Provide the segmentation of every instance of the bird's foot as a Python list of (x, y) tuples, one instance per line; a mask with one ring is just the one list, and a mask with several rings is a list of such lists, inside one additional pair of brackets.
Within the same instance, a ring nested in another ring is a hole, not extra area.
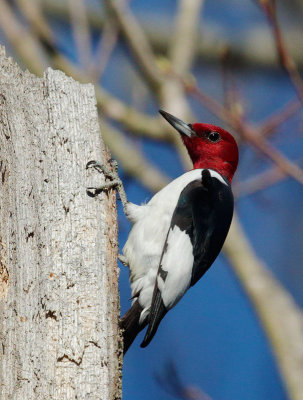
[(87, 163), (86, 169), (90, 168), (94, 168), (97, 172), (106, 175), (104, 176), (111, 181), (103, 184), (98, 187), (87, 187), (87, 194), (92, 197), (95, 197), (103, 191), (114, 189), (118, 191), (123, 207), (125, 213), (126, 211), (126, 207), (128, 202), (122, 181), (118, 175), (118, 164), (116, 160), (111, 160), (110, 162), (112, 169), (111, 171), (108, 167), (103, 164), (101, 164), (96, 161), (92, 160)]

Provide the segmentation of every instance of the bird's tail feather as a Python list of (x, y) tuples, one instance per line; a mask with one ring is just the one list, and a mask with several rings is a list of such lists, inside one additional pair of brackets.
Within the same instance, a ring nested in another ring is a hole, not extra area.
[(168, 311), (164, 305), (161, 294), (159, 290), (155, 293), (154, 299), (152, 302), (152, 308), (149, 315), (148, 322), (148, 328), (145, 335), (144, 339), (140, 346), (142, 347), (146, 347), (150, 342), (154, 336), (162, 319)]
[(140, 331), (145, 328), (146, 324), (147, 323), (139, 324), (140, 315), (143, 309), (137, 300), (121, 319), (120, 322), (120, 327), (123, 333), (124, 347), (124, 354), (125, 354)]

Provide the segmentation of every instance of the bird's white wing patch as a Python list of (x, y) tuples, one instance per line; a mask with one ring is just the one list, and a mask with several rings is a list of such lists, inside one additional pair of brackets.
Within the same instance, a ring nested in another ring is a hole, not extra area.
[(167, 240), (167, 245), (162, 259), (161, 266), (164, 277), (159, 272), (157, 279), (158, 290), (160, 290), (164, 305), (168, 309), (172, 308), (182, 297), (190, 286), (192, 270), (194, 261), (193, 250), (189, 235), (188, 235), (177, 226), (175, 225), (169, 232)]

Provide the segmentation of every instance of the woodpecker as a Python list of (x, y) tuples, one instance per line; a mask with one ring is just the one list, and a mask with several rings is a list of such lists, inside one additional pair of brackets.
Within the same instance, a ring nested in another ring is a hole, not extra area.
[(193, 163), (193, 169), (178, 177), (153, 196), (147, 204), (138, 205), (125, 201), (124, 209), (132, 227), (123, 250), (123, 263), (129, 267), (132, 296), (132, 305), (120, 321), (124, 339), (124, 355), (139, 332), (148, 326), (141, 347), (145, 347), (149, 344), (156, 332), (161, 321), (168, 311), (176, 305), (190, 287), (194, 285), (205, 273), (213, 263), (221, 250), (230, 227), (233, 213), (233, 198), (231, 183), (238, 164), (238, 149), (235, 139), (226, 130), (213, 125), (201, 123), (188, 124), (161, 109), (160, 114), (178, 131)]

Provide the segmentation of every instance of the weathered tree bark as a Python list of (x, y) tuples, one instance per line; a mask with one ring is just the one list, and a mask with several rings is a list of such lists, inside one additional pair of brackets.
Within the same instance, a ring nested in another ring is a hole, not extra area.
[(117, 322), (119, 311), (117, 256), (117, 230), (115, 194), (102, 194), (96, 198), (87, 197), (86, 187), (100, 184), (103, 178), (94, 171), (84, 169), (89, 160), (96, 159), (106, 163), (108, 158), (100, 135), (93, 85), (81, 85), (61, 72), (48, 69), (42, 78), (38, 78), (27, 72), (22, 72), (14, 62), (5, 56), (4, 48), (0, 48), (0, 275), (0, 400), (19, 399), (93, 399), (112, 400), (121, 398), (121, 344)]

